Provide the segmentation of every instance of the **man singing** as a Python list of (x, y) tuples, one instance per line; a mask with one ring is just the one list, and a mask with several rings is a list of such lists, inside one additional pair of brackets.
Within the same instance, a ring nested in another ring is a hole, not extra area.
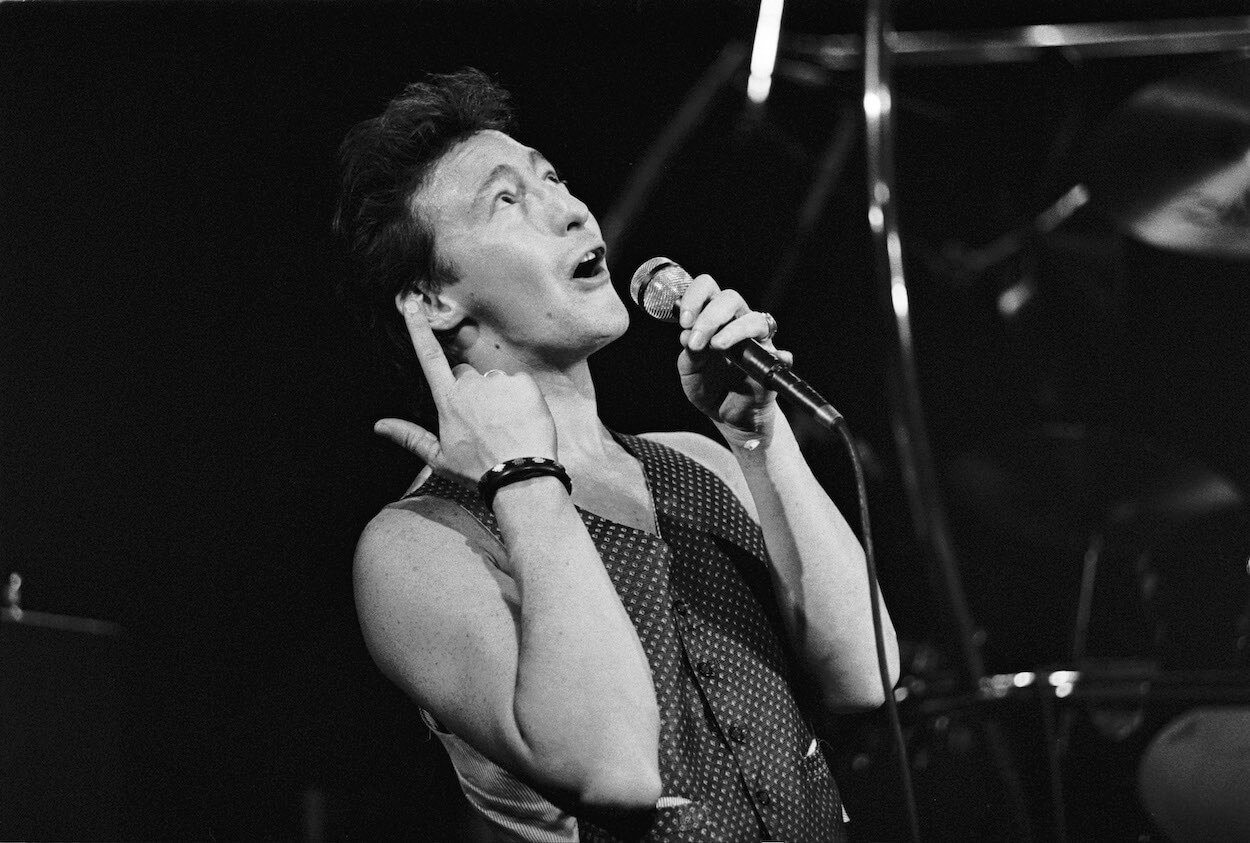
[[(610, 280), (599, 225), (542, 154), (511, 137), (507, 95), (478, 71), (466, 70), (411, 85), (378, 116), (355, 127), (343, 144), (343, 188), (335, 223), (360, 268), (352, 285), (379, 330), (404, 339), (407, 364), (419, 369), (434, 411), (422, 424), (384, 418), (375, 429), (427, 463), (406, 496), (378, 513), (359, 540), (355, 564), (356, 601), (366, 642), (379, 668), (417, 703), (448, 751), (469, 801), (502, 840), (827, 841), (845, 838), (839, 793), (794, 694), (800, 678), (831, 711), (874, 707), (883, 702), (863, 552), (844, 519), (813, 477), (772, 394), (727, 364), (720, 350), (749, 337), (770, 345), (776, 323), (704, 274), (682, 296), (677, 371), (688, 399), (714, 422), (729, 448), (692, 433), (619, 434), (600, 421), (587, 358), (627, 330), (628, 313)], [(883, 606), (888, 672), (897, 675), (897, 646)]]

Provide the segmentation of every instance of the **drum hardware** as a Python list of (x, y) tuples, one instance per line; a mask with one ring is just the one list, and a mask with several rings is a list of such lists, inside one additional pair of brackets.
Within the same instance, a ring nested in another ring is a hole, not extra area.
[[(1086, 769), (1091, 758), (1119, 758), (1120, 799), (1133, 799), (1132, 776), (1137, 769), (1141, 804), (1173, 839), (1250, 839), (1245, 837), (1202, 838), (1175, 834), (1161, 814), (1169, 812), (1182, 815), (1216, 797), (1194, 793), (1195, 785), (1215, 775), (1197, 762), (1211, 742), (1220, 742), (1223, 770), (1235, 769), (1242, 785), (1250, 776), (1246, 754), (1236, 754), (1250, 738), (1250, 726), (1243, 712), (1250, 712), (1250, 670), (1167, 671), (1147, 660), (1109, 660), (1068, 665), (1062, 664), (988, 675), (971, 694), (958, 691), (951, 675), (918, 676), (910, 672), (900, 685), (913, 769), (921, 773), (942, 763), (959, 766), (975, 762), (978, 724), (999, 724), (1010, 736), (1019, 767), (1032, 777), (1035, 819), (1049, 812), (1052, 831), (1088, 821), (1089, 802), (1095, 791), (1104, 799), (1102, 778)], [(1213, 789), (1227, 810), (1246, 809), (1230, 800), (1226, 782)], [(1184, 778), (1177, 770), (1188, 770), (1192, 780)], [(1168, 711), (1178, 712), (1169, 724)], [(863, 768), (872, 759), (858, 759)]]
[[(1250, 41), (1250, 17), (1212, 17), (1206, 18), (1037, 25), (965, 31), (897, 31), (892, 33), (892, 53), (898, 66), (974, 65), (1033, 62), (1057, 50), (1074, 59), (1217, 53), (1245, 48)], [(853, 71), (863, 66), (864, 42), (855, 35), (834, 34), (830, 35), (791, 35), (783, 43), (783, 55), (831, 71)]]
[(1250, 260), (1250, 61), (1243, 59), (1220, 63), (1186, 75), (1157, 82), (1141, 89), (1106, 120), (1087, 154), (1085, 181), (1096, 204), (1133, 237), (1162, 249), (1228, 260)]
[[(1250, 704), (1250, 670), (1189, 670), (1234, 662), (1245, 668), (1250, 630), (1245, 581), (1224, 553), (1218, 558), (1177, 554), (1177, 536), (1193, 535), (1207, 523), (1241, 514), (1245, 499), (1232, 482), (1196, 463), (1172, 458), (1106, 431), (1091, 434), (1080, 426), (1058, 426), (1005, 444), (1002, 440), (955, 457), (947, 477), (983, 519), (1020, 544), (1054, 548), (1065, 556), (1082, 549), (1068, 666), (986, 675), (971, 692), (942, 696), (908, 693), (918, 715), (940, 723), (960, 709), (990, 717), (989, 710), (1020, 703), (1040, 714), (1055, 831), (1062, 838), (1066, 826), (1063, 763), (1078, 715), (1103, 738), (1130, 746), (1139, 745), (1151, 707), (1198, 704)], [(1250, 261), (1250, 61), (1225, 63), (1143, 88), (1106, 122), (1088, 154), (1082, 181), (1031, 223), (953, 261), (965, 281), (1036, 243), (1088, 202), (1127, 235), (1157, 248), (1226, 261)], [(1136, 638), (1099, 623), (1096, 587), (1107, 580), (1120, 591), (1114, 609), (1147, 630)], [(1036, 291), (1033, 278), (1026, 277), (1002, 290), (999, 312), (1009, 320)], [(1157, 815), (1146, 793), (1151, 756), (1142, 757), (1142, 801)], [(1199, 598), (1217, 580), (1231, 587), (1211, 601)], [(1232, 728), (1214, 722), (1199, 724), (1210, 732)], [(1056, 615), (1044, 610), (1030, 614), (1036, 622)], [(1178, 744), (1157, 736), (1154, 743), (1173, 748)], [(1199, 728), (1188, 720), (1179, 732)], [(1248, 770), (1235, 771), (1243, 786)]]
[[(956, 694), (926, 693), (939, 683), (908, 687), (914, 716), (934, 722), (964, 713), (984, 718), (1025, 717), (1041, 740), (1030, 752), (1047, 779), (1037, 782), (1039, 794), (1048, 791), (1053, 827), (1066, 829), (1071, 813), (1064, 795), (1080, 794), (1080, 776), (1089, 774), (1074, 764), (1093, 748), (1087, 741), (1108, 740), (1132, 754), (1158, 723), (1159, 711), (1194, 705), (1250, 705), (1250, 670), (1245, 670), (1245, 639), (1250, 634), (1245, 573), (1244, 495), (1230, 480), (1204, 466), (1106, 430), (1092, 430), (1076, 425), (1054, 425), (1005, 434), (954, 459), (949, 475), (958, 499), (971, 504), (979, 522), (1025, 544), (1049, 548), (1049, 557), (1082, 559), (1070, 651), (1066, 661), (1038, 668), (986, 675), (974, 690)], [(1194, 600), (1169, 598), (1179, 583), (1190, 593), (1219, 590), (1200, 605), (1189, 606)], [(1059, 600), (1048, 611), (1034, 609), (1031, 618), (1064, 616)], [(1137, 626), (1105, 622), (1108, 611), (1136, 619)], [(1186, 642), (1205, 641), (1201, 652), (1186, 652), (1172, 638)], [(1223, 622), (1218, 636), (1209, 634), (1209, 614)], [(1187, 661), (1219, 663), (1220, 670)], [(1183, 628), (1191, 619), (1197, 632)]]
[[(1150, 32), (1137, 31), (1130, 33), (1113, 32), (1104, 27), (1102, 31), (1065, 27), (1030, 27), (1016, 33), (1016, 43), (1006, 46), (1027, 48), (1032, 59), (1039, 51), (1062, 47), (1087, 55), (1106, 55), (1147, 54), (1151, 52), (1218, 51), (1247, 45), (1245, 19), (1238, 19), (1222, 31), (1210, 28), (1215, 22), (1205, 21), (1201, 32), (1192, 27), (1177, 27), (1173, 21)], [(896, 57), (902, 62), (909, 51), (906, 39), (915, 33), (899, 33), (890, 31), (891, 40), (884, 56), (885, 72), (874, 77), (877, 85), (866, 91), (865, 106), (868, 111), (870, 152), (884, 153), (886, 167), (876, 167), (876, 177), (873, 181), (873, 196), (892, 196), (893, 183), (889, 155), (891, 126), (888, 105), (891, 101), (889, 83), (889, 62)], [(1089, 591), (1090, 596), (1082, 601), (1076, 626), (1080, 629), (1079, 647), (1074, 639), (1072, 653), (1084, 654), (1087, 648), (1089, 620), (1093, 613), (1092, 591), (1099, 567), (1105, 556), (1107, 541), (1101, 534), (1095, 544), (1091, 531), (1108, 512), (1123, 501), (1122, 497), (1112, 495), (1093, 506), (1082, 509), (1077, 520), (1066, 522), (1064, 538), (1075, 535), (1078, 541), (1086, 541), (1085, 566), (1082, 571), (1082, 598)], [(907, 413), (896, 411), (895, 430), (906, 429), (914, 433), (907, 441), (920, 442), (920, 455), (904, 455), (904, 471), (910, 495), (931, 498), (932, 488), (923, 423), (919, 416), (919, 400), (913, 385), (905, 375), (894, 399), (916, 411), (917, 424), (898, 424), (907, 421)], [(1088, 186), (1083, 182), (1074, 186), (1056, 206), (1044, 213), (1034, 227), (1043, 233), (1050, 230), (1091, 199), (1119, 219), (1122, 213), (1110, 195), (1105, 200), (1098, 191), (1101, 182), (1091, 176)], [(1076, 675), (1069, 681), (1047, 686), (1050, 690), (1037, 699), (1046, 704), (1085, 699), (1108, 689), (1089, 679), (1082, 680), (1081, 668), (1071, 668)], [(977, 684), (977, 691), (968, 695), (983, 705), (1009, 700), (1028, 689), (1037, 692), (1036, 678), (1024, 687), (1010, 686), (1002, 696), (981, 698), (982, 694), (999, 694), (1002, 690), (994, 686), (984, 690), (979, 680), (993, 677), (984, 677), (980, 665), (979, 647), (969, 647), (965, 657), (972, 664), (971, 677)], [(942, 559), (951, 557), (940, 513), (928, 519), (923, 512), (913, 512), (922, 544), (927, 542), (935, 546), (934, 555)], [(906, 287), (897, 283), (892, 290), (896, 316), (906, 335), (901, 337), (904, 356), (910, 358), (911, 351), (910, 329), (906, 323)], [(1231, 485), (1216, 477), (1215, 482), (1200, 486), (1198, 497), (1201, 503), (1218, 508)], [(1182, 246), (1202, 254), (1211, 254), (1229, 239), (1213, 237), (1209, 231), (1183, 242)], [(894, 233), (893, 242), (898, 243), (897, 230), (890, 218), (890, 206), (888, 200), (875, 200), (874, 229)], [(882, 70), (882, 44), (865, 39), (854, 47), (856, 67), (864, 50), (877, 52), (875, 60), (864, 62)], [(1146, 681), (1139, 677), (1132, 687), (1137, 694), (1133, 701), (1154, 692), (1151, 678), (1157, 681), (1162, 674), (1156, 666), (1148, 672)], [(1162, 507), (1168, 516), (1183, 514), (1182, 495), (1166, 496)], [(968, 621), (969, 616), (961, 604), (962, 590), (957, 580), (948, 599), (956, 605), (958, 615)], [(942, 47), (947, 59), (959, 60), (958, 44), (951, 42)], [(973, 61), (1014, 60), (1003, 58), (991, 58), (989, 53), (975, 51), (964, 54), (964, 58), (980, 55)], [(1122, 227), (1135, 235), (1135, 217), (1123, 215)], [(1143, 570), (1139, 579), (1146, 586), (1143, 591), (1154, 591), (1148, 570)], [(911, 694), (914, 702), (924, 701), (925, 694), (904, 686), (904, 695)], [(1237, 173), (1227, 174), (1220, 183), (1227, 196), (1230, 189), (1229, 175), (1235, 180)], [(1060, 499), (1057, 510), (1072, 508), (1073, 498)], [(1188, 187), (1194, 189), (1206, 185), (1205, 175)], [(1081, 491), (1073, 497), (1082, 504), (1091, 503)], [(901, 282), (903, 276), (901, 271), (884, 273)], [(1228, 216), (1235, 218), (1238, 214), (1232, 204)], [(961, 632), (970, 633), (972, 628), (966, 622)], [(963, 641), (972, 642), (972, 635), (961, 635)], [(1232, 488), (1232, 495), (1240, 502), (1239, 492)], [(1045, 680), (1050, 683), (1050, 674), (1062, 671), (1049, 671)], [(1018, 674), (1012, 674), (1012, 683), (1019, 681)], [(1113, 692), (1123, 695), (1128, 692), (1121, 688)], [(1231, 238), (1234, 246), (1238, 241), (1235, 233)], [(1176, 41), (1176, 34), (1189, 40)], [(1129, 500), (1133, 507), (1141, 502)], [(934, 51), (933, 59), (942, 60)], [(1054, 534), (1048, 537), (1053, 546)], [(997, 54), (1005, 57), (1009, 50)], [(1210, 202), (1202, 208), (1210, 210)], [(1060, 512), (1062, 518), (1070, 513)], [(921, 52), (935, 45), (929, 44)]]
[(118, 623), (33, 610), (23, 598), (24, 577), (11, 571), (0, 589), (0, 754), (0, 839), (122, 839), (129, 707), (131, 651)]
[(1142, 757), (1138, 770), (1138, 783), (1141, 800), (1152, 818), (1172, 840), (1181, 843), (1193, 841), (1241, 841), (1250, 839), (1250, 800), (1246, 799), (1246, 784), (1250, 777), (1250, 706), (1223, 707), (1203, 706), (1187, 711), (1155, 734)]
[(4, 600), (0, 608), (0, 623), (20, 624), (26, 627), (110, 637), (119, 637), (122, 633), (122, 627), (116, 623), (90, 618), (78, 617), (25, 609), (22, 605), (22, 593), (23, 579), (19, 572), (14, 571), (8, 575), (4, 592)]
[[(930, 270), (961, 288), (1039, 242), (1070, 241), (1093, 259), (1100, 249), (1094, 236), (1060, 238), (1058, 228), (1087, 206), (1128, 235), (1160, 249), (1236, 262), (1250, 260), (1250, 59), (1242, 58), (1204, 67), (1198, 71), (1145, 86), (1126, 101), (1098, 128), (1076, 167), (1077, 182), (1031, 220), (979, 247), (951, 241), (928, 260)], [(1004, 284), (996, 301), (1003, 318), (1010, 320), (1039, 293), (1037, 280), (1027, 274)]]
[[(1241, 493), (1231, 482), (1193, 462), (1174, 461), (1158, 476), (1145, 480), (1134, 494), (1112, 505), (1103, 524), (1091, 533), (1082, 561), (1081, 582), (1072, 638), (1071, 662), (1079, 663), (1086, 658), (1090, 623), (1099, 564), (1107, 550), (1108, 537), (1123, 542), (1123, 536), (1145, 533), (1157, 534), (1177, 526), (1237, 510), (1243, 505)], [(1137, 605), (1153, 627), (1151, 645), (1157, 650), (1166, 646), (1168, 633), (1156, 604), (1160, 586), (1160, 576), (1154, 564), (1152, 543), (1149, 539), (1133, 556), (1133, 573), (1137, 589)]]
[(1182, 671), (1166, 671), (1149, 662), (1124, 661), (1077, 667), (1051, 666), (1030, 670), (988, 675), (975, 692), (950, 694), (913, 691), (904, 696), (915, 715), (940, 716), (967, 709), (994, 707), (1045, 700), (1099, 704), (1135, 705), (1152, 701), (1184, 703), (1233, 704), (1250, 703), (1250, 670), (1241, 669)]
[(959, 452), (945, 463), (945, 472), (956, 498), (969, 502), (980, 517), (996, 528), (1051, 547), (1091, 546), (1091, 537), (1137, 520), (1151, 520), (1161, 524), (1177, 524), (1242, 507), (1245, 496), (1230, 480), (1195, 461), (1170, 454), (1151, 443), (1128, 439), (1116, 431), (1065, 422), (1007, 431)]

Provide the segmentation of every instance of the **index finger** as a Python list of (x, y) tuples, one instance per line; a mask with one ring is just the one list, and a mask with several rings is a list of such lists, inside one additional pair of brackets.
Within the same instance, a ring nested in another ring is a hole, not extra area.
[(687, 287), (680, 300), (680, 325), (685, 328), (691, 327), (703, 307), (720, 289), (714, 279), (710, 275), (702, 274), (693, 279)]
[(436, 405), (441, 405), (442, 396), (455, 380), (449, 363), (440, 344), (419, 308), (405, 306), (401, 307), (415, 353), (429, 386)]

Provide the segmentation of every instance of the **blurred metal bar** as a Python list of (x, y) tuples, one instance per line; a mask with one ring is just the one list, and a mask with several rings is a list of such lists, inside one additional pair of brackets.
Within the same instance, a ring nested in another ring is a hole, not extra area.
[(1201, 703), (1216, 705), (1250, 702), (1250, 670), (1230, 669), (1188, 671), (1165, 671), (1146, 669), (1137, 674), (1126, 672), (1120, 675), (1108, 670), (1087, 669), (1068, 671), (1070, 682), (1047, 681), (1046, 674), (1036, 675), (1030, 673), (998, 674), (984, 677), (977, 692), (949, 695), (935, 694), (915, 702), (916, 715), (928, 717), (964, 710), (986, 712), (1022, 705), (1032, 705), (1045, 697), (1071, 705), (1081, 702), (1094, 702), (1134, 706), (1146, 703)]
[[(936, 480), (919, 388), (910, 307), (897, 214), (894, 165), (892, 80), (895, 36), (890, 15), (890, 0), (868, 0), (864, 39), (863, 78), (869, 224), (872, 234), (883, 304), (893, 316), (896, 334), (890, 369), (891, 423), (897, 447), (904, 485), (918, 541), (925, 552), (925, 569), (935, 595), (941, 600), (944, 620), (951, 625), (961, 651), (962, 684), (966, 687), (978, 687), (984, 675), (984, 667)], [(1010, 808), (1016, 837), (1030, 841), (1034, 835), (1019, 776), (997, 724), (986, 719), (978, 724)], [(915, 804), (909, 797), (908, 810), (913, 839), (920, 839)], [(905, 789), (911, 790), (904, 765)]]
[[(980, 64), (1034, 61), (1048, 51), (1060, 49), (1070, 56), (1081, 58), (1110, 58), (1215, 53), (1250, 49), (1250, 17), (1225, 17), (1079, 24), (1043, 24), (1013, 28), (961, 31), (901, 31), (889, 33), (889, 46), (897, 66)], [(862, 37), (856, 35), (792, 36), (783, 42), (781, 53), (790, 58), (804, 58), (831, 70), (856, 70), (862, 66), (865, 52)]]
[(787, 293), (794, 271), (809, 243), (830, 196), (836, 187), (845, 168), (846, 161), (858, 138), (859, 119), (855, 113), (856, 104), (848, 104), (841, 109), (836, 127), (827, 144), (814, 178), (798, 215), (790, 242), (780, 259), (758, 307), (766, 312), (780, 308)]
[(110, 637), (119, 637), (123, 631), (122, 627), (116, 623), (93, 619), (26, 610), (14, 607), (0, 607), (0, 623), (11, 623), (28, 627)]
[(601, 227), (609, 257), (624, 240), (660, 179), (668, 162), (680, 149), (690, 134), (703, 123), (717, 96), (745, 63), (749, 55), (748, 47), (744, 43), (735, 41), (726, 45), (718, 57), (690, 91), (678, 112), (649, 147), (640, 162), (631, 171), (625, 187), (603, 218)]
[(891, 377), (891, 420), (914, 528), (920, 544), (928, 550), (928, 570), (931, 587), (943, 601), (946, 619), (955, 625), (954, 632), (962, 653), (963, 680), (973, 688), (985, 673), (942, 503), (938, 494), (926, 424), (921, 401), (910, 309), (910, 298), (904, 268), (901, 237), (897, 219), (893, 148), (891, 31), (885, 10), (874, 15), (872, 10), (888, 1), (869, 2), (870, 12), (866, 28), (864, 66), (864, 106), (867, 161), (868, 215), (875, 248), (877, 272), (884, 305), (893, 317), (896, 331)]

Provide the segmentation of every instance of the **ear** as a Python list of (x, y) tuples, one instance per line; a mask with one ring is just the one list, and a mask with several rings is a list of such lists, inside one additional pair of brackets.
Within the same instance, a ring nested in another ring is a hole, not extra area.
[(446, 295), (446, 291), (433, 293), (416, 290), (398, 294), (395, 299), (397, 307), (402, 315), (409, 300), (417, 301), (419, 311), (425, 316), (432, 330), (436, 332), (444, 332), (456, 329), (466, 317), (466, 313), (456, 297)]

